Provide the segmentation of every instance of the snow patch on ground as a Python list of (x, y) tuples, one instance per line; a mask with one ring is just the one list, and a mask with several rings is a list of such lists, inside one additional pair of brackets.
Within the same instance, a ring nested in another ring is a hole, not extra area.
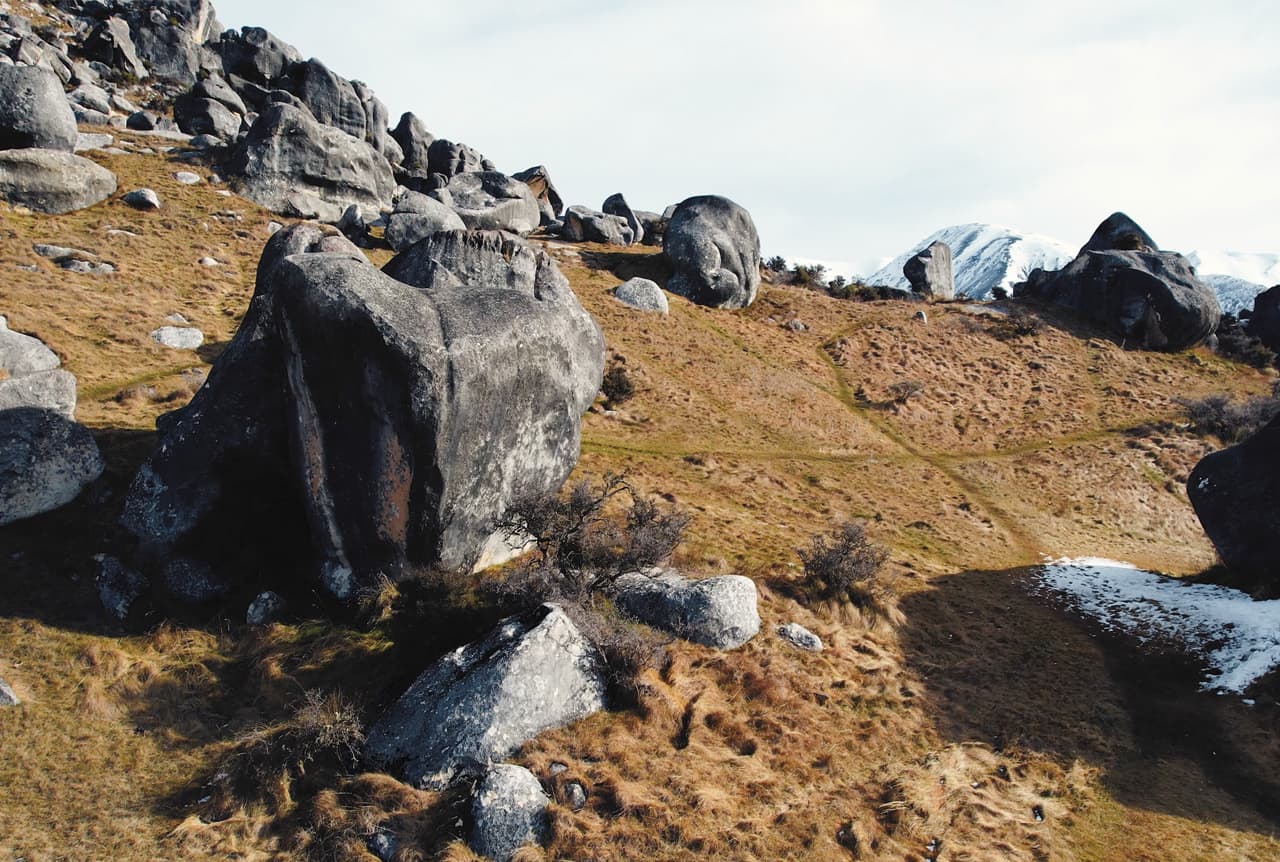
[(1034, 576), (1042, 587), (1063, 598), (1074, 610), (1098, 622), (1107, 630), (1126, 634), (1141, 643), (1176, 643), (1207, 663), (1209, 674), (1200, 687), (1210, 691), (1240, 693), (1280, 664), (1280, 600), (1256, 601), (1241, 591), (1215, 585), (1187, 583), (1111, 560), (1088, 557), (1052, 560), (1039, 567)]

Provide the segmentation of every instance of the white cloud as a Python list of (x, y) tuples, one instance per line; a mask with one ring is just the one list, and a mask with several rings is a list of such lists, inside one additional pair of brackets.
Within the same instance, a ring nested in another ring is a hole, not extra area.
[(1268, 250), (1280, 248), (1280, 184), (1273, 179), (1274, 153), (1280, 152), (1280, 19), (1265, 1), (1213, 4), (1120, 0), (1039, 4), (915, 2), (652, 2), (609, 6), (593, 2), (430, 4), (389, 0), (359, 8), (338, 0), (262, 3), (214, 0), (226, 25), (261, 24), (343, 74), (370, 83), (394, 111), (415, 110), (435, 134), (472, 143), (509, 171), (544, 162), (568, 199), (596, 206), (611, 192), (623, 190), (634, 206), (654, 210), (698, 192), (727, 194), (752, 210), (767, 254), (862, 262), (893, 255), (941, 226), (972, 221), (1000, 222), (1080, 243), (1112, 209), (1128, 210), (1166, 247)]

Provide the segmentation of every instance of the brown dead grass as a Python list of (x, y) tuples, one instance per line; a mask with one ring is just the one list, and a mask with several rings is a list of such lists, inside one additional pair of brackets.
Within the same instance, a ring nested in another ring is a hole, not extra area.
[[(1145, 657), (1085, 630), (1019, 588), (1020, 569), (1047, 554), (1097, 553), (1185, 573), (1213, 560), (1179, 485), (1206, 445), (1178, 429), (1177, 397), (1266, 391), (1270, 378), (1199, 351), (1169, 356), (1127, 352), (1056, 317), (1032, 337), (996, 339), (987, 320), (963, 304), (936, 305), (923, 325), (908, 304), (840, 302), (800, 289), (767, 285), (753, 308), (735, 313), (699, 308), (672, 296), (669, 319), (625, 309), (607, 291), (629, 275), (664, 275), (653, 252), (547, 243), (603, 330), (614, 362), (624, 363), (637, 391), (617, 412), (587, 415), (580, 476), (627, 469), (638, 486), (680, 503), (696, 516), (678, 562), (699, 573), (745, 572), (762, 585), (763, 634), (733, 654), (677, 644), (666, 667), (641, 677), (637, 709), (594, 717), (531, 742), (517, 758), (541, 776), (554, 799), (550, 846), (521, 852), (528, 859), (906, 859), (1089, 860), (1278, 858), (1276, 705), (1265, 700), (1254, 709), (1194, 692), (1195, 670)], [(122, 192), (146, 184), (167, 203), (158, 214), (137, 213), (113, 200), (83, 213), (53, 219), (0, 210), (0, 315), (50, 344), (80, 381), (80, 418), (96, 432), (109, 472), (71, 507), (0, 531), (9, 589), (0, 595), (0, 670), (27, 702), (0, 714), (0, 856), (34, 859), (370, 858), (361, 843), (376, 824), (402, 837), (401, 859), (468, 860), (458, 800), (420, 793), (382, 776), (347, 776), (301, 800), (281, 819), (250, 803), (214, 823), (201, 818), (205, 783), (246, 732), (273, 726), (308, 687), (365, 697), (370, 709), (399, 691), (415, 668), (387, 660), (394, 647), (385, 636), (318, 624), (276, 626), (251, 636), (221, 627), (175, 624), (138, 637), (105, 629), (92, 590), (93, 554), (113, 548), (115, 512), (131, 474), (152, 444), (154, 417), (186, 400), (244, 312), (270, 216), (250, 203), (171, 181), (172, 171), (193, 167), (158, 154), (97, 158), (119, 174)], [(888, 573), (900, 598), (892, 625), (796, 605), (782, 588), (799, 575), (795, 550), (845, 518), (866, 519), (872, 537), (894, 549)], [(33, 241), (80, 246), (120, 265), (109, 278), (65, 274), (30, 252)], [(182, 312), (212, 343), (198, 354), (164, 349), (147, 337), (172, 312)], [(817, 656), (787, 647), (772, 632), (793, 619), (821, 634), (828, 649)], [(924, 382), (920, 396), (893, 405), (890, 388), (905, 379)], [(571, 811), (564, 788), (577, 780), (588, 790), (585, 809)], [(781, 324), (799, 317), (810, 329), (796, 334)], [(226, 265), (208, 270), (195, 262), (208, 254)], [(111, 240), (109, 227), (139, 234)]]

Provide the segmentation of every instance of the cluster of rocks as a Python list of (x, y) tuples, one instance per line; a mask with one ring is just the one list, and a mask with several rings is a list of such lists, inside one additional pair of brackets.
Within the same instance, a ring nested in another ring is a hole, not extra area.
[(0, 526), (54, 510), (73, 500), (91, 482), (100, 476), (105, 467), (91, 433), (73, 420), (76, 403), (76, 378), (60, 367), (60, 359), (38, 339), (8, 329), (6, 318), (0, 316)]
[(1015, 286), (1015, 296), (1030, 297), (1068, 308), (1102, 327), (1125, 344), (1148, 349), (1177, 351), (1203, 343), (1216, 331), (1222, 312), (1213, 290), (1200, 281), (1190, 263), (1180, 254), (1160, 250), (1150, 236), (1124, 213), (1115, 213), (1102, 222), (1072, 262), (1059, 271), (1034, 270), (1025, 282)]

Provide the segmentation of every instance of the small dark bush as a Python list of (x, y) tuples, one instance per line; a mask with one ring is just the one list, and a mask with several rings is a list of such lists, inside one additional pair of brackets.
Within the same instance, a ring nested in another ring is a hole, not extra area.
[(1037, 335), (1041, 331), (1042, 321), (1033, 313), (1021, 307), (1013, 306), (1006, 315), (998, 317), (992, 321), (987, 330), (988, 334), (1000, 340), (1008, 341)]
[(923, 382), (916, 380), (901, 380), (890, 385), (887, 390), (893, 403), (901, 405), (923, 394), (925, 387)]
[(1180, 399), (1179, 403), (1185, 408), (1193, 432), (1203, 436), (1213, 436), (1226, 443), (1240, 442), (1258, 431), (1280, 413), (1280, 383), (1276, 383), (1270, 396), (1259, 396), (1235, 403), (1228, 395), (1213, 395), (1198, 399)]
[(861, 524), (845, 521), (830, 534), (813, 537), (809, 548), (798, 552), (803, 564), (806, 587), (813, 598), (835, 602), (849, 602), (861, 609), (880, 614), (884, 609), (887, 591), (879, 579), (879, 574), (888, 557), (888, 550), (870, 540)]
[(790, 274), (789, 280), (791, 284), (802, 287), (819, 288), (824, 287), (826, 283), (826, 267), (820, 264), (808, 265), (796, 264)]
[(1008, 290), (1002, 286), (997, 286), (992, 289), (993, 299), (999, 301), (1007, 300), (1009, 296)]
[(604, 374), (601, 387), (606, 399), (606, 404), (611, 408), (627, 401), (634, 395), (634, 386), (624, 365), (614, 364)]
[(789, 267), (787, 262), (784, 257), (778, 255), (769, 258), (764, 261), (764, 268), (772, 272), (781, 274), (788, 271)]
[[(537, 601), (552, 599), (580, 600), (590, 593), (604, 589), (624, 574), (644, 571), (668, 559), (681, 542), (689, 517), (677, 508), (665, 508), (637, 493), (622, 474), (608, 474), (598, 486), (584, 480), (573, 486), (566, 496), (547, 495), (517, 504), (497, 527), (511, 537), (532, 538), (534, 549), (512, 576), (511, 587)], [(629, 504), (621, 515), (605, 511), (614, 501)]]
[(1230, 314), (1224, 314), (1221, 319), (1216, 333), (1218, 354), (1226, 358), (1258, 368), (1272, 367), (1277, 365), (1277, 354), (1255, 337), (1249, 335), (1236, 317)]

